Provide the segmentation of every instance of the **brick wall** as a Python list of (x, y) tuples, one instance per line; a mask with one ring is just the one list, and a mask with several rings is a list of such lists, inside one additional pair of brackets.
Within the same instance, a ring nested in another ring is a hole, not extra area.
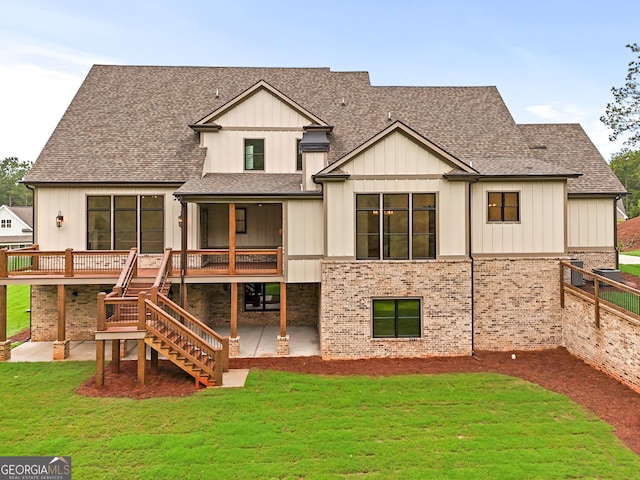
[(594, 302), (568, 290), (565, 294), (565, 306), (563, 318), (563, 332), (564, 344), (569, 352), (591, 365), (607, 373), (636, 391), (640, 393), (640, 321), (603, 306), (600, 310), (600, 327), (596, 327)]
[[(93, 340), (96, 327), (96, 304), (97, 294), (101, 291), (110, 291), (111, 286), (87, 285), (68, 285), (65, 292), (66, 300), (66, 338), (70, 340)], [(31, 286), (31, 341), (55, 341), (57, 334), (57, 286)]]
[(560, 306), (559, 273), (559, 258), (510, 258), (496, 257), (474, 259), (475, 306), (474, 325), (475, 334), (474, 349), (479, 350), (504, 351), (509, 350), (530, 350), (562, 346), (562, 312)]
[(578, 259), (584, 261), (584, 269), (590, 271), (595, 268), (616, 268), (617, 254), (616, 250), (611, 249), (607, 251), (572, 251), (568, 254), (571, 259)]
[[(220, 326), (228, 326), (230, 322), (230, 284), (201, 284), (188, 286), (188, 303), (193, 312), (204, 322), (213, 328)], [(287, 324), (296, 326), (303, 325), (316, 326), (318, 322), (319, 302), (319, 284), (287, 284)], [(238, 326), (247, 326), (280, 325), (280, 311), (244, 311), (244, 284), (238, 284)], [(197, 292), (195, 300), (193, 291)]]
[[(386, 261), (382, 262), (324, 261), (322, 267), (320, 342), (323, 359), (344, 358), (436, 356), (467, 355), (471, 353), (471, 306), (470, 263), (467, 259), (444, 261)], [(418, 297), (422, 299), (422, 337), (413, 339), (386, 339), (372, 338), (372, 299), (381, 297)]]

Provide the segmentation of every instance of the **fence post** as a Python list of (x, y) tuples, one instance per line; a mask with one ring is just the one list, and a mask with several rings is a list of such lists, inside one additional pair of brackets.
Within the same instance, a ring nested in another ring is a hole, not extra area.
[(64, 276), (67, 277), (73, 277), (74, 275), (73, 256), (72, 249), (68, 247), (65, 251), (65, 271)]
[(103, 331), (107, 328), (105, 326), (106, 320), (106, 310), (105, 299), (107, 294), (104, 292), (100, 292), (97, 297), (97, 331)]
[(146, 292), (140, 292), (138, 295), (138, 330), (146, 330), (146, 305), (145, 303), (147, 296)]
[(4, 249), (0, 249), (0, 277), (5, 278), (8, 276), (8, 267), (7, 254), (7, 250), (3, 248)]

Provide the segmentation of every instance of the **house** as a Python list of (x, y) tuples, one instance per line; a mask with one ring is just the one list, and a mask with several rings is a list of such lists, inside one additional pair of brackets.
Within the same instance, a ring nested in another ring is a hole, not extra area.
[(16, 206), (0, 205), (0, 248), (6, 248), (10, 249), (17, 248), (22, 248), (32, 244), (33, 232), (33, 211), (31, 206)]
[[(351, 358), (397, 356), (469, 355), (475, 350), (540, 349), (563, 344), (558, 262), (579, 257), (586, 267), (616, 267), (616, 200), (626, 191), (578, 124), (517, 125), (495, 87), (372, 87), (367, 72), (336, 72), (323, 68), (142, 67), (94, 65), (24, 182), (35, 189), (35, 241), (40, 251), (67, 252), (64, 274), (31, 277), (0, 273), (0, 283), (32, 282), (32, 340), (94, 339), (96, 328), (96, 295), (112, 290), (130, 248), (136, 248), (137, 269), (157, 269), (169, 248), (169, 296), (209, 327), (230, 326), (231, 355), (239, 349), (238, 326), (279, 324), (278, 352), (285, 355), (294, 339), (287, 336), (287, 325), (317, 325), (323, 358)], [(102, 273), (78, 275), (80, 253), (125, 252), (117, 261), (99, 260), (116, 266), (111, 277)]]

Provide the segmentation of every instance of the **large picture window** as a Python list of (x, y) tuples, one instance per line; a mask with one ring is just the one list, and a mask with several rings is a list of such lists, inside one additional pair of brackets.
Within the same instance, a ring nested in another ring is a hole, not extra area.
[(519, 213), (519, 192), (488, 192), (488, 211), (487, 218), (489, 222), (517, 222), (520, 220)]
[(420, 337), (421, 326), (420, 299), (374, 299), (372, 303), (373, 315), (373, 338), (397, 338)]
[(391, 260), (436, 258), (436, 209), (434, 193), (417, 193), (413, 194), (356, 194), (356, 259), (380, 259)]
[(244, 144), (244, 166), (245, 170), (264, 170), (264, 139), (245, 139)]
[(164, 195), (119, 195), (113, 196), (87, 196), (87, 250), (127, 250), (136, 246), (141, 253), (162, 253), (164, 246)]
[(245, 284), (245, 296), (244, 294), (245, 311), (276, 311), (280, 310), (280, 283), (251, 283), (249, 284)]

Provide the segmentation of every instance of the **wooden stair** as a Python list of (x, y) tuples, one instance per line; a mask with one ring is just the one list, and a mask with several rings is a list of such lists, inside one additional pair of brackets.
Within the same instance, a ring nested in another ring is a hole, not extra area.
[(147, 322), (147, 336), (144, 342), (194, 378), (197, 385), (202, 385), (206, 387), (216, 386), (221, 384), (221, 379), (217, 378), (215, 367), (215, 359), (197, 346), (189, 341), (188, 335), (183, 335), (176, 329), (170, 329), (160, 322), (150, 321)]

